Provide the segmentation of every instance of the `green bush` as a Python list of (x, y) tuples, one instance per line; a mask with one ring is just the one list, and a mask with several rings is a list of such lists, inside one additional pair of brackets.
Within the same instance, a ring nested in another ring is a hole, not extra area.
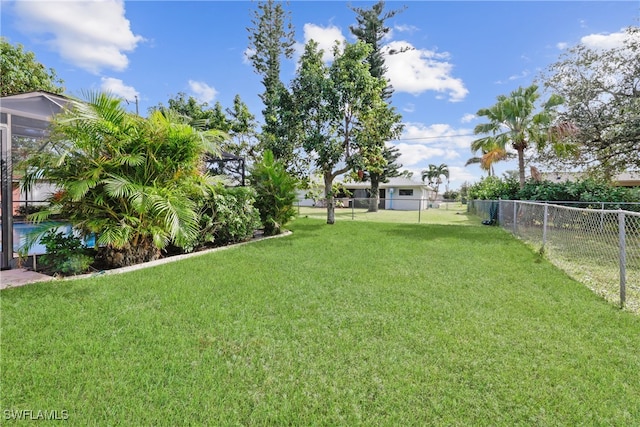
[(200, 214), (200, 230), (197, 246), (201, 247), (208, 244), (223, 245), (244, 241), (253, 237), (254, 231), (260, 227), (260, 218), (258, 210), (254, 207), (255, 197), (255, 190), (249, 187), (242, 187), (228, 188), (220, 187), (206, 199), (201, 201)]
[(483, 200), (495, 200), (500, 199), (511, 200), (515, 199), (519, 188), (518, 180), (514, 178), (501, 178), (494, 176), (489, 176), (470, 186), (467, 191), (468, 197), (470, 199)]
[(545, 181), (540, 182), (530, 181), (526, 183), (524, 188), (517, 193), (517, 198), (521, 200), (560, 201), (589, 202), (616, 202), (620, 203), (640, 201), (640, 190), (622, 187), (617, 187), (605, 182), (597, 181), (593, 179), (587, 179), (574, 182), (567, 182), (557, 183)]
[(469, 187), (468, 194), (470, 199), (489, 200), (503, 199), (508, 200), (557, 201), (563, 201), (593, 203), (603, 202), (626, 203), (640, 201), (640, 189), (614, 186), (608, 183), (591, 179), (587, 179), (574, 182), (555, 182), (543, 181), (539, 182), (531, 180), (527, 181), (523, 189), (519, 189), (518, 183), (515, 179), (494, 177), (487, 177)]
[(55, 274), (68, 275), (73, 275), (86, 272), (93, 261), (93, 258), (85, 253), (86, 249), (78, 237), (53, 230), (48, 230), (40, 240), (46, 249), (46, 253), (39, 258), (40, 262), (48, 272)]
[(460, 196), (460, 194), (458, 191), (450, 190), (449, 191), (445, 191), (443, 194), (443, 199), (448, 200), (459, 200)]
[(256, 200), (255, 205), (259, 212), (265, 235), (275, 235), (280, 233), (283, 226), (297, 215), (293, 205), (296, 199), (296, 189), (297, 183), (296, 179), (287, 173), (285, 168), (281, 162), (275, 160), (272, 151), (266, 150), (261, 161), (254, 165), (250, 175), (251, 182), (256, 191)]

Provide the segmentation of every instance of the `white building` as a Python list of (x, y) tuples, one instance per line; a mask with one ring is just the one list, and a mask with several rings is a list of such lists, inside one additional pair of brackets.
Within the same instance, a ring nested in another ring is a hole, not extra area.
[[(434, 202), (435, 193), (433, 189), (425, 183), (402, 177), (390, 178), (388, 183), (380, 183), (379, 188), (380, 200), (379, 209), (400, 210), (425, 210), (431, 207), (435, 207)], [(346, 189), (352, 194), (348, 197), (344, 195), (335, 198), (346, 207), (350, 207), (353, 202), (356, 208), (367, 208), (371, 182), (348, 182), (343, 184)], [(316, 201), (305, 198), (305, 191), (299, 191), (300, 206), (315, 206), (322, 205), (322, 200)], [(324, 192), (322, 186), (317, 187), (323, 195)]]

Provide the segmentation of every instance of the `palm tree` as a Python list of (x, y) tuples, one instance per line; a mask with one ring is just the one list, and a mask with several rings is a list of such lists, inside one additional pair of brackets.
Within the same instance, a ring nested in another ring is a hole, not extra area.
[(443, 182), (441, 178), (443, 175), (447, 180), (447, 186), (449, 182), (449, 170), (446, 164), (443, 163), (438, 166), (433, 164), (429, 164), (428, 169), (423, 170), (421, 174), (421, 178), (423, 182), (427, 179), (429, 184), (434, 187), (435, 191), (434, 199), (437, 199), (439, 189), (439, 185)]
[(52, 134), (52, 151), (31, 157), (27, 162), (28, 170), (24, 183), (27, 188), (40, 179), (45, 179), (57, 186), (60, 190), (52, 200), (51, 208), (31, 216), (34, 221), (39, 222), (57, 214), (70, 221), (73, 227), (84, 235), (97, 234), (98, 256), (114, 267), (129, 265), (158, 258), (161, 249), (172, 243), (185, 249), (192, 246), (198, 235), (198, 214), (194, 200), (213, 191), (213, 183), (202, 171), (202, 160), (205, 152), (215, 152), (216, 132), (201, 132), (184, 123), (170, 112), (154, 111), (147, 119), (125, 112), (119, 99), (102, 93), (90, 93), (86, 102), (74, 101), (71, 109), (55, 118)]
[(468, 166), (472, 164), (479, 164), (481, 169), (487, 171), (489, 177), (495, 175), (493, 164), (499, 161), (505, 160), (513, 157), (513, 154), (506, 151), (506, 149), (495, 144), (495, 141), (488, 141), (484, 139), (473, 141), (471, 148), (474, 153), (480, 151), (482, 156), (475, 156), (467, 160), (464, 166)]
[(493, 107), (480, 109), (476, 114), (487, 118), (490, 122), (477, 125), (474, 130), (474, 134), (491, 134), (472, 142), (472, 147), (493, 147), (486, 152), (491, 153), (493, 148), (506, 151), (508, 144), (517, 151), (520, 187), (524, 187), (525, 179), (525, 172), (524, 151), (530, 146), (534, 144), (541, 148), (548, 142), (553, 143), (553, 135), (549, 130), (556, 114), (556, 108), (563, 103), (562, 97), (554, 94), (542, 106), (542, 110), (536, 113), (536, 102), (539, 98), (538, 86), (534, 84), (526, 88), (521, 87), (514, 91), (509, 96), (501, 95), (497, 97), (498, 101)]

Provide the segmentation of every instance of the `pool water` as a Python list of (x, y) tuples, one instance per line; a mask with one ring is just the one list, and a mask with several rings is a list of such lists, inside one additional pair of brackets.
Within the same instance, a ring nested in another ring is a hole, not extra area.
[[(18, 252), (22, 246), (26, 244), (27, 236), (32, 232), (39, 229), (43, 224), (37, 224), (17, 222), (13, 224), (13, 246), (14, 252)], [(38, 255), (46, 253), (46, 247), (39, 241), (28, 250), (28, 255)], [(57, 223), (56, 232), (63, 232), (67, 235), (72, 232), (72, 226), (68, 223)], [(84, 240), (84, 245), (88, 247), (93, 247), (95, 244), (95, 236), (91, 236)]]

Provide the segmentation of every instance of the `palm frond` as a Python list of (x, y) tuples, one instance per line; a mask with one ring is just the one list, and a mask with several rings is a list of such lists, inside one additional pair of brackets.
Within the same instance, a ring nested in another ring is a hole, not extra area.
[(80, 179), (82, 178), (66, 183), (66, 190), (72, 202), (76, 202), (80, 201), (90, 190), (96, 187), (101, 180), (95, 179)]

